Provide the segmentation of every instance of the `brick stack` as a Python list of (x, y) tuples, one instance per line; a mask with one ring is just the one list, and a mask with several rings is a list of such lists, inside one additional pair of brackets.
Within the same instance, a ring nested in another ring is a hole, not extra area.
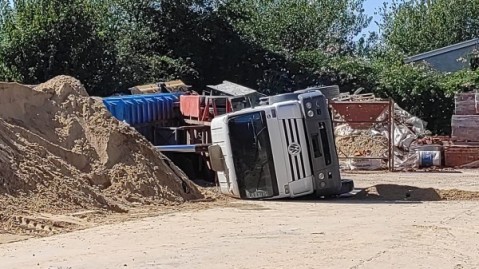
[(470, 92), (468, 93), (460, 93), (455, 95), (455, 115), (453, 115), (451, 120), (452, 134), (451, 139), (452, 137), (453, 144), (444, 148), (445, 158), (445, 165), (452, 167), (459, 167), (479, 160), (479, 93)]

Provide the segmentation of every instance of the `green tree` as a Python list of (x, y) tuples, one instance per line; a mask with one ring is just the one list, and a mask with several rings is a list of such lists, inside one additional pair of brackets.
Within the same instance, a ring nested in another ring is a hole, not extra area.
[(114, 51), (110, 51), (112, 40), (102, 32), (98, 24), (99, 18), (94, 2), (82, 0), (63, 1), (59, 0), (33, 0), (13, 1), (13, 7), (8, 0), (2, 0), (2, 21), (0, 25), (0, 60), (5, 71), (11, 78), (29, 84), (33, 84), (45, 81), (56, 75), (65, 74), (75, 76), (81, 80), (91, 92), (101, 93), (104, 89), (114, 87), (114, 82), (110, 76), (115, 68)]
[(168, 41), (167, 36), (175, 34), (175, 28), (162, 23), (167, 20), (169, 24), (177, 25), (189, 17), (170, 15), (166, 10), (171, 5), (177, 8), (189, 8), (191, 4), (186, 1), (161, 1), (143, 0), (139, 1), (119, 0), (108, 0), (108, 12), (104, 19), (110, 36), (114, 38), (119, 81), (123, 90), (131, 86), (136, 85), (180, 78), (190, 83), (195, 82), (198, 78), (198, 71), (194, 69), (194, 64), (188, 59), (177, 57), (173, 52), (177, 44)]
[(77, 77), (84, 83), (91, 94), (100, 95), (107, 95), (117, 91), (123, 91), (134, 85), (142, 84), (177, 78), (192, 80), (197, 79), (198, 74), (188, 59), (175, 58), (171, 52), (176, 44), (167, 44), (165, 37), (165, 28), (158, 19), (173, 20), (172, 24), (185, 19), (164, 13), (162, 9), (172, 3), (176, 6), (186, 5), (186, 1), (157, 1), (143, 0), (139, 1), (117, 0), (74, 0), (70, 1), (52, 0), (17, 0), (12, 3), (8, 0), (0, 0), (0, 19), (0, 78), (7, 80), (15, 80), (30, 84), (38, 83), (60, 74), (65, 74)]
[(298, 0), (281, 0), (277, 1), (267, 0), (229, 0), (222, 6), (222, 11), (236, 28), (249, 39), (260, 44), (267, 49), (287, 55), (296, 52), (308, 50), (320, 50), (331, 53), (337, 53), (347, 51), (351, 51), (354, 44), (354, 38), (370, 23), (371, 18), (365, 15), (363, 7), (364, 0), (328, 0), (320, 1)]
[(395, 0), (390, 4), (385, 4), (381, 11), (383, 19), (380, 26), (384, 43), (385, 46), (406, 55), (411, 55), (435, 49), (470, 39), (475, 38), (479, 35), (479, 0), (473, 0)]
[(393, 98), (405, 109), (429, 122), (429, 128), (436, 133), (450, 133), (450, 119), (454, 111), (453, 93), (474, 89), (479, 86), (479, 73), (467, 70), (450, 74), (446, 73), (441, 73), (421, 64), (412, 65), (403, 63), (404, 57), (424, 52), (478, 37), (479, 31), (479, 0), (395, 0), (390, 4), (385, 4), (381, 10), (382, 20), (379, 27), (382, 33), (381, 42), (374, 58), (374, 66), (377, 76), (377, 86), (374, 90), (377, 94)]

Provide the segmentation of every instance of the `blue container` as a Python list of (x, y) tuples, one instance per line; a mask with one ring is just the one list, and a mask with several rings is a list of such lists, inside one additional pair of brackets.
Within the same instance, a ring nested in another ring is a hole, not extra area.
[(145, 124), (152, 123), (161, 120), (169, 120), (174, 118), (174, 103), (178, 101), (181, 94), (161, 93), (155, 94), (135, 95), (108, 97), (103, 99), (104, 104), (111, 114), (119, 120), (124, 121), (131, 125)]
[(157, 113), (159, 116), (159, 120), (163, 120), (167, 119), (168, 116), (166, 112), (167, 106), (166, 101), (165, 99), (161, 97), (157, 97), (158, 101), (157, 102), (159, 105), (157, 109)]
[(138, 124), (142, 124), (146, 122), (145, 119), (146, 114), (145, 111), (145, 104), (143, 99), (141, 98), (137, 98), (139, 99), (134, 99), (134, 101), (136, 104), (138, 119)]
[(145, 98), (145, 99), (147, 106), (148, 117), (149, 121), (153, 121), (153, 122), (158, 120), (157, 117), (158, 116), (154, 108), (155, 108), (155, 101), (151, 98)]
[(440, 167), (442, 164), (442, 153), (443, 149), (442, 146), (436, 145), (426, 145), (428, 146), (423, 146), (418, 149), (418, 158), (419, 156), (418, 163), (419, 167), (430, 167), (435, 166)]
[[(130, 101), (124, 101), (124, 120), (128, 123), (133, 123), (134, 119), (135, 119), (135, 115), (133, 113), (133, 103)], [(116, 117), (119, 119), (120, 119), (118, 116)], [(112, 114), (115, 116), (113, 113)]]

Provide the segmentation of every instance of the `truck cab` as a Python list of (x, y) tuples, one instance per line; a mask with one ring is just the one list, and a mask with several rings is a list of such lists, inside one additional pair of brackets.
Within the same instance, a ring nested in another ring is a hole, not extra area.
[(319, 197), (333, 196), (351, 191), (353, 187), (352, 181), (341, 181), (338, 159), (333, 134), (333, 128), (326, 98), (320, 91), (309, 89), (270, 97), (264, 105), (227, 114), (214, 118), (211, 123), (211, 132), (212, 144), (209, 149), (209, 153), (213, 170), (217, 171), (217, 176), (221, 192), (234, 197), (245, 199), (255, 199), (296, 197), (314, 194)]

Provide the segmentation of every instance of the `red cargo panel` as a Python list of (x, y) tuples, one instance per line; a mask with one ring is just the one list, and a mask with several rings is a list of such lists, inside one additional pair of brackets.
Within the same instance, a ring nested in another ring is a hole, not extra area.
[(343, 102), (329, 102), (334, 111), (338, 113), (344, 120), (347, 123), (354, 129), (367, 129), (372, 127), (379, 119), (384, 113), (388, 113), (391, 103), (383, 101), (369, 102), (350, 102), (347, 101)]

